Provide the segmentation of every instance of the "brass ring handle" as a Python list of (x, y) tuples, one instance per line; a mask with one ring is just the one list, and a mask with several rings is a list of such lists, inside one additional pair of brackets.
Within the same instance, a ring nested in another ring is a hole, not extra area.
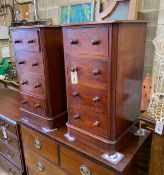
[(37, 137), (34, 141), (34, 144), (37, 149), (41, 149), (42, 145), (42, 144), (38, 138)]
[(44, 165), (40, 162), (38, 162), (36, 166), (37, 166), (37, 167), (40, 171), (44, 171)]
[(81, 165), (80, 168), (80, 173), (83, 175), (91, 175), (90, 169), (85, 165)]

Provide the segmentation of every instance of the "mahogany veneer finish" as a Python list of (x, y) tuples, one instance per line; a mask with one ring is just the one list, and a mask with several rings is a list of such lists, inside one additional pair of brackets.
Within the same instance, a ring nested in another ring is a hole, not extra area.
[[(18, 92), (16, 92), (3, 88), (0, 87), (0, 167), (6, 172), (11, 175), (25, 175), (24, 157), (23, 155), (21, 142), (18, 121), (21, 120), (21, 116), (19, 108), (20, 108), (21, 102), (21, 98)], [(4, 137), (3, 131), (3, 127), (5, 128), (7, 136), (7, 138)]]
[[(114, 21), (112, 22), (72, 24), (63, 26), (64, 47), (65, 53), (65, 69), (67, 89), (68, 109), (68, 113), (69, 117), (67, 125), (69, 135), (85, 144), (90, 144), (90, 142), (97, 144), (107, 149), (113, 144), (121, 140), (120, 139), (136, 121), (140, 111), (141, 88), (143, 75), (145, 42), (146, 30), (147, 22), (135, 21)], [(71, 84), (71, 72), (77, 71), (78, 83), (76, 84)]]
[(18, 73), (21, 92), (23, 98), (21, 110), (23, 114), (24, 119), (27, 119), (31, 122), (49, 129), (53, 129), (60, 126), (66, 122), (67, 117), (65, 83), (64, 67), (63, 44), (62, 32), (61, 27), (57, 26), (32, 26), (30, 27), (19, 27), (11, 28), (11, 34), (15, 52), (17, 68)]

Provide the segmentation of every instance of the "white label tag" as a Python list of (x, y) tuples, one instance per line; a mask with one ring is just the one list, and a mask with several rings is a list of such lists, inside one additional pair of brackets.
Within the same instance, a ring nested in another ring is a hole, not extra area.
[(156, 124), (155, 128), (155, 132), (159, 134), (160, 135), (162, 135), (163, 131), (164, 123), (160, 121), (157, 121)]
[(75, 72), (71, 72), (71, 83), (74, 84), (78, 84), (78, 78), (77, 71), (73, 71)]
[(2, 127), (2, 130), (4, 139), (5, 139), (9, 138), (7, 136), (6, 129), (3, 125)]

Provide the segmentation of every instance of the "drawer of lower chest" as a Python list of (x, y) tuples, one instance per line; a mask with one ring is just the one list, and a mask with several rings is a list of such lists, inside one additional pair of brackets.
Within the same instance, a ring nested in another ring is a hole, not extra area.
[(74, 104), (75, 105), (71, 104), (69, 106), (69, 123), (82, 129), (96, 135), (101, 137), (106, 138), (108, 137), (107, 130), (108, 123), (107, 116), (107, 115), (101, 113), (97, 113), (91, 110), (86, 107), (80, 105)]
[(66, 52), (71, 52), (77, 54), (86, 54), (97, 55), (108, 56), (108, 27), (99, 27), (93, 28), (95, 27), (91, 27), (89, 28), (64, 28), (63, 32), (64, 38), (64, 45)]
[(68, 85), (68, 91), (67, 89), (68, 95), (68, 99), (69, 103), (73, 103), (82, 105), (86, 106), (90, 108), (90, 110), (100, 113), (107, 113), (108, 110), (107, 105), (108, 105), (107, 100), (107, 92), (105, 91), (94, 88), (80, 84), (76, 85)]
[(66, 175), (66, 173), (62, 170), (58, 168), (58, 167), (51, 163), (47, 160), (42, 157), (35, 152), (30, 149), (26, 147), (24, 147), (25, 163), (26, 161), (27, 170), (29, 175), (35, 175), (33, 174), (38, 175)]
[(56, 164), (58, 163), (58, 159), (57, 144), (54, 142), (50, 140), (41, 134), (38, 134), (40, 133), (34, 131), (31, 129), (24, 126), (21, 126), (21, 132), (23, 145), (26, 146), (40, 154), (47, 159)]
[(13, 124), (1, 118), (0, 119), (0, 124), (1, 128), (3, 126), (5, 129), (6, 130), (15, 135), (16, 136), (17, 136), (17, 132), (16, 125)]
[(17, 150), (19, 150), (19, 140), (17, 139), (18, 138), (13, 135), (7, 132), (4, 134), (4, 133), (0, 128), (0, 138), (3, 142), (16, 149)]
[(104, 90), (107, 90), (108, 84), (108, 77), (109, 79), (108, 72), (108, 61), (106, 60), (99, 60), (95, 59), (100, 57), (93, 57), (95, 58), (94, 59), (78, 58), (74, 56), (68, 55), (67, 54), (66, 61), (66, 68), (67, 80), (70, 85), (72, 82), (72, 75), (76, 73), (74, 72), (77, 72), (77, 77), (78, 83), (82, 83), (91, 85), (96, 88)]
[(30, 111), (31, 112), (35, 112), (33, 113), (40, 115), (44, 115), (42, 116), (46, 115), (46, 102), (44, 98), (39, 98), (23, 94), (22, 93), (23, 98), (22, 103), (23, 108)]
[(11, 163), (6, 159), (2, 157), (4, 156), (0, 156), (0, 166), (7, 174), (12, 175), (23, 175), (23, 173), (19, 170)]
[(14, 163), (17, 167), (22, 168), (21, 160), (21, 156), (20, 156), (19, 152), (16, 151), (6, 144), (4, 144), (1, 140), (0, 142), (0, 151), (2, 155), (6, 157), (6, 158)]
[(64, 147), (61, 147), (60, 151), (61, 163), (61, 167), (68, 171), (73, 175), (81, 175), (82, 173), (85, 174), (89, 174), (88, 171), (90, 172), (91, 175), (115, 175), (114, 173), (110, 172), (111, 171), (107, 169), (87, 159), (72, 151)]
[(45, 97), (45, 83), (44, 76), (36, 74), (29, 73), (23, 74), (24, 73), (19, 73), (19, 77), (20, 87), (22, 92), (30, 94), (34, 94), (41, 97)]

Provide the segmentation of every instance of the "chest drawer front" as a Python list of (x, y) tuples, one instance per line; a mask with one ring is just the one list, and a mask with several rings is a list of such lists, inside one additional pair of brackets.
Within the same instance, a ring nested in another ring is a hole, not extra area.
[(43, 58), (41, 54), (31, 53), (25, 53), (20, 52), (16, 53), (16, 61), (17, 69), (19, 73), (26, 72), (30, 72), (38, 74), (44, 74), (43, 62)]
[[(0, 119), (0, 126), (2, 127), (2, 126), (6, 128), (7, 131), (15, 135), (16, 136), (17, 136), (17, 132), (16, 125), (13, 124), (1, 118)], [(2, 128), (1, 128), (1, 129), (2, 129)]]
[(100, 27), (94, 28), (71, 28), (63, 29), (64, 36), (64, 40), (65, 50), (67, 53), (82, 54), (98, 55), (103, 56), (108, 56), (108, 27)]
[(21, 127), (21, 132), (22, 136), (23, 144), (28, 147), (40, 154), (47, 159), (56, 164), (58, 163), (58, 157), (57, 148), (57, 144), (48, 139), (40, 134), (26, 127), (22, 126)]
[(106, 138), (107, 138), (107, 123), (108, 123), (107, 119), (107, 115), (106, 115), (102, 113), (98, 113), (94, 112), (88, 108), (80, 105), (74, 104), (70, 104), (69, 107), (69, 120), (70, 124), (71, 124), (80, 128), (86, 131), (101, 137)]
[(23, 98), (22, 103), (23, 108), (30, 111), (30, 112), (34, 112), (36, 114), (44, 116), (46, 115), (46, 102), (44, 98), (39, 98), (23, 94), (22, 93)]
[(12, 39), (15, 50), (16, 51), (26, 51), (39, 52), (40, 50), (39, 32), (38, 30), (37, 30), (15, 30), (11, 32)]
[(98, 113), (105, 113), (105, 115), (108, 111), (107, 104), (108, 106), (107, 99), (107, 95), (106, 91), (101, 90), (86, 86), (82, 85), (78, 84), (80, 85), (68, 85), (68, 99), (70, 103), (78, 104), (83, 105), (87, 107), (92, 111), (94, 111)]
[(0, 142), (0, 152), (9, 160), (13, 162), (14, 162), (14, 163), (17, 167), (22, 168), (21, 162), (21, 158), (19, 153), (14, 150), (7, 145), (5, 144), (1, 141)]
[(7, 144), (13, 148), (16, 148), (14, 149), (19, 150), (19, 142), (16, 137), (8, 133), (9, 132), (6, 133), (7, 137), (8, 138), (4, 138), (4, 135), (2, 130), (0, 128), (0, 139)]
[(66, 69), (68, 82), (72, 83), (71, 82), (71, 74), (75, 72), (76, 71), (77, 73), (78, 83), (82, 83), (91, 85), (96, 88), (102, 89), (103, 90), (107, 90), (108, 78), (108, 62), (106, 61), (95, 60), (87, 59), (79, 59), (75, 57), (69, 56), (67, 54), (66, 63)]
[(34, 172), (38, 175), (66, 175), (66, 173), (57, 167), (53, 164), (52, 164), (48, 161), (44, 159), (44, 158), (37, 154), (33, 151), (32, 150), (27, 148), (26, 146), (24, 149), (24, 151), (26, 164), (28, 168), (29, 175), (35, 174), (34, 173)]
[(22, 175), (24, 174), (20, 171), (12, 164), (6, 159), (1, 156), (0, 157), (0, 166), (4, 171), (10, 175)]
[(87, 169), (89, 170), (91, 175), (116, 175), (116, 174), (92, 161), (91, 161), (68, 149), (63, 147), (62, 146), (60, 150), (61, 160), (61, 167), (68, 171), (73, 175), (82, 175), (81, 171), (82, 172), (86, 172), (86, 168)]
[(45, 97), (45, 84), (44, 77), (41, 75), (36, 75), (36, 74), (34, 75), (30, 73), (26, 73), (28, 74), (19, 74), (19, 79), (21, 91), (22, 92), (30, 94), (36, 94), (36, 95), (41, 97)]

